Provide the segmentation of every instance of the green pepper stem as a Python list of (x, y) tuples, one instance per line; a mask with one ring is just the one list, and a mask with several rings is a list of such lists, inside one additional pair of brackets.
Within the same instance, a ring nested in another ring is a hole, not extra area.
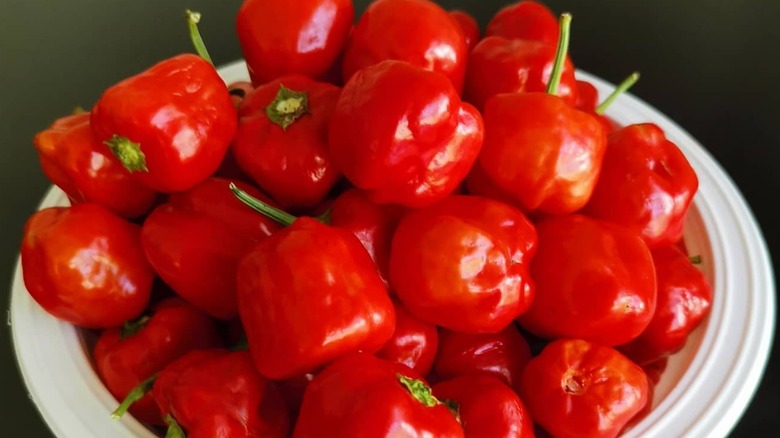
[(623, 80), (603, 102), (596, 107), (595, 112), (600, 115), (603, 115), (606, 110), (618, 97), (624, 93), (629, 89), (639, 80), (640, 76), (640, 72), (634, 72)]
[(695, 265), (701, 264), (703, 262), (702, 257), (701, 255), (693, 255), (695, 256), (690, 256), (689, 259), (690, 263), (694, 264)]
[(563, 71), (564, 64), (567, 56), (570, 36), (570, 28), (572, 17), (571, 13), (562, 13), (559, 20), (560, 30), (558, 43), (552, 72), (548, 84), (547, 93), (553, 95), (557, 95), (558, 89)]
[(426, 407), (434, 407), (443, 403), (433, 395), (430, 387), (420, 380), (407, 377), (399, 373), (396, 377), (402, 386), (406, 388), (409, 393), (418, 401)]
[(120, 339), (124, 339), (131, 336), (135, 334), (143, 328), (149, 321), (152, 317), (145, 315), (134, 321), (127, 321), (123, 326), (120, 331)]
[(277, 208), (273, 207), (258, 199), (252, 196), (245, 191), (239, 188), (234, 183), (230, 182), (229, 188), (238, 199), (251, 208), (285, 226), (290, 225), (298, 218)]
[(111, 417), (112, 419), (116, 420), (120, 419), (135, 402), (143, 398), (152, 388), (157, 377), (157, 375), (155, 374), (140, 383), (129, 392), (116, 410), (112, 412)]
[(164, 420), (168, 427), (166, 433), (165, 438), (187, 438), (183, 430), (173, 417), (173, 416), (169, 414), (165, 416)]
[(187, 20), (191, 40), (198, 55), (212, 65), (214, 65), (197, 26), (201, 18), (201, 13), (187, 9), (185, 12), (185, 16)]
[(281, 84), (278, 91), (274, 99), (265, 109), (266, 114), (271, 122), (276, 124), (286, 131), (287, 128), (303, 115), (309, 112), (308, 93), (289, 89)]
[(130, 172), (149, 172), (145, 160), (145, 155), (141, 149), (140, 143), (136, 143), (125, 137), (114, 135), (111, 138), (103, 143), (109, 147), (111, 151), (120, 161), (125, 168)]

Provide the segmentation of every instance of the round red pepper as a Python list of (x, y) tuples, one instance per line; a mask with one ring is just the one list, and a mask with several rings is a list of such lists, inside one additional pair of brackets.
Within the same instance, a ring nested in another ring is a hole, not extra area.
[(144, 257), (140, 239), (140, 227), (120, 217), (98, 204), (84, 203), (68, 207), (51, 207), (34, 213), (26, 222), (21, 248), (21, 262), (25, 286), (35, 301), (51, 315), (81, 327), (90, 328), (104, 328), (115, 327), (138, 317), (148, 304), (155, 272)]
[(448, 13), (456, 21), (462, 30), (468, 51), (472, 50), (480, 40), (480, 28), (475, 18), (467, 12), (460, 10), (453, 10)]
[(520, 323), (530, 332), (546, 339), (564, 338), (577, 338), (612, 346), (626, 343), (637, 337), (647, 327), (656, 308), (656, 288), (655, 271), (650, 252), (639, 236), (622, 227), (581, 215), (576, 214), (559, 217), (548, 217), (536, 223), (539, 240), (538, 250), (531, 264), (531, 273), (537, 292), (530, 309), (519, 318)]
[(439, 348), (434, 366), (436, 376), (443, 379), (450, 379), (460, 376), (475, 374), (489, 374), (499, 379), (517, 391), (519, 387), (520, 377), (523, 370), (532, 356), (530, 346), (514, 324), (510, 324), (503, 330), (494, 334), (467, 334), (441, 329), (439, 335)]
[(538, 41), (553, 46), (557, 44), (559, 37), (559, 30), (558, 21), (552, 11), (543, 4), (533, 1), (522, 1), (505, 6), (494, 15), (488, 24), (486, 30), (486, 36), (498, 36), (508, 39), (512, 39)]
[(577, 90), (577, 99), (575, 105), (576, 108), (581, 111), (591, 113), (595, 113), (599, 98), (598, 91), (592, 83), (582, 80), (576, 80)]
[(232, 148), (239, 165), (252, 179), (284, 209), (303, 209), (312, 207), (321, 202), (339, 178), (340, 173), (331, 162), (327, 147), (328, 123), (341, 90), (333, 85), (312, 80), (302, 76), (286, 76), (260, 86), (247, 95), (239, 110), (239, 126)]
[(394, 300), (396, 319), (396, 326), (392, 336), (376, 355), (377, 357), (405, 365), (420, 375), (425, 376), (430, 372), (437, 354), (439, 336), (436, 326), (420, 321), (412, 315), (398, 302)]
[(94, 137), (90, 124), (90, 113), (82, 113), (57, 119), (50, 127), (36, 134), (33, 141), (43, 170), (48, 179), (67, 194), (72, 203), (95, 202), (126, 218), (135, 218), (143, 215), (150, 210), (157, 197), (157, 193), (134, 179), (105, 145), (99, 143)]
[[(160, 277), (180, 296), (201, 310), (217, 318), (230, 319), (238, 316), (236, 289), (236, 272), (240, 258), (258, 241), (266, 237), (279, 228), (275, 222), (246, 208), (229, 190), (229, 181), (217, 178), (209, 178), (191, 190), (173, 194), (169, 198), (167, 203), (159, 206), (148, 216), (143, 225), (141, 238), (146, 256)], [(241, 184), (241, 187), (258, 197), (263, 196), (251, 187)]]
[(153, 387), (152, 394), (170, 428), (183, 428), (189, 438), (223, 437), (230, 438), (254, 437), (287, 438), (291, 427), (285, 404), (274, 384), (260, 376), (254, 368), (249, 353), (245, 351), (232, 352), (217, 349), (192, 351), (165, 367), (158, 375)]
[(529, 411), (514, 391), (494, 376), (478, 375), (465, 375), (433, 385), (433, 392), (436, 397), (450, 404), (454, 403), (466, 437), (471, 438), (534, 438), (534, 425)]
[[(427, 0), (376, 0), (371, 2), (359, 20), (348, 42), (343, 61), (343, 78), (346, 83), (357, 71), (389, 59), (408, 62), (423, 69), (440, 73), (447, 77), (458, 95), (462, 89), (468, 50), (462, 30), (446, 11), (434, 2)], [(414, 91), (408, 90), (404, 94), (414, 95)], [(397, 92), (408, 87), (403, 86), (393, 91)]]
[[(169, 298), (155, 305), (151, 315), (142, 317), (136, 322), (127, 324), (122, 328), (108, 329), (101, 334), (93, 350), (95, 368), (108, 389), (118, 400), (123, 400), (132, 389), (189, 351), (219, 347), (221, 343), (213, 320), (204, 313), (176, 298)], [(130, 413), (139, 420), (149, 424), (164, 425), (158, 406), (148, 393), (144, 398), (134, 402), (130, 409)]]
[(679, 148), (666, 138), (662, 129), (652, 123), (629, 125), (610, 135), (600, 177), (585, 211), (591, 216), (624, 225), (641, 235), (650, 248), (677, 242), (682, 237), (683, 222), (691, 202), (698, 188), (698, 179), (695, 172)]
[(401, 220), (393, 239), (390, 257), (390, 278), (396, 294), (411, 313), (422, 320), (454, 330), (469, 333), (497, 333), (528, 309), (534, 295), (534, 288), (529, 276), (528, 267), (536, 249), (537, 239), (534, 227), (522, 213), (506, 204), (484, 198), (456, 195), (436, 204), (409, 213)]
[(637, 363), (643, 366), (678, 351), (684, 346), (689, 334), (702, 322), (709, 312), (712, 299), (711, 285), (702, 271), (695, 267), (687, 255), (674, 245), (668, 245), (651, 250), (655, 267), (658, 292), (656, 309), (649, 324), (639, 337), (619, 349)]
[(539, 355), (531, 360), (522, 375), (521, 388), (521, 397), (528, 407), (535, 422), (556, 437), (599, 438), (616, 437), (631, 418), (641, 411), (648, 401), (648, 383), (646, 375), (640, 367), (612, 348), (580, 340), (557, 340), (547, 345)]
[(91, 125), (98, 141), (105, 142), (128, 170), (145, 185), (160, 192), (184, 191), (203, 181), (217, 170), (235, 134), (237, 123), (237, 115), (226, 86), (212, 65), (197, 55), (185, 54), (162, 61), (141, 73), (126, 79), (108, 88), (94, 107), (91, 116)]
[(394, 203), (412, 207), (421, 207), (442, 199), (455, 190), (468, 173), (480, 150), (483, 138), (482, 118), (475, 108), (460, 101), (458, 93), (442, 75), (421, 69), (402, 61), (385, 61), (357, 72), (343, 89), (330, 123), (329, 145), (332, 159), (352, 184), (366, 192), (371, 200), (378, 203)]
[(463, 430), (447, 407), (433, 396), (430, 389), (413, 371), (402, 365), (376, 358), (367, 354), (353, 354), (338, 360), (316, 376), (307, 388), (293, 435), (294, 438), (354, 438), (428, 437), (447, 438), (464, 437)]
[(354, 17), (354, 6), (352, 0), (244, 0), (237, 14), (236, 31), (253, 84), (257, 86), (282, 76), (293, 74), (300, 74), (312, 78), (322, 78), (337, 60), (347, 41)]

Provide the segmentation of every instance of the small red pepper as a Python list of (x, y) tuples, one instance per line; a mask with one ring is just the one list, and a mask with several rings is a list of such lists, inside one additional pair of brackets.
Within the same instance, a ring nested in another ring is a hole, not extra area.
[(353, 23), (354, 7), (352, 0), (244, 0), (237, 14), (236, 29), (239, 41), (253, 84), (257, 86), (286, 75), (298, 74), (317, 79), (322, 78), (337, 61), (347, 41)]
[(443, 379), (451, 379), (459, 376), (475, 374), (489, 374), (499, 379), (516, 391), (519, 390), (520, 377), (523, 370), (532, 356), (530, 346), (514, 324), (510, 324), (503, 330), (494, 334), (467, 334), (441, 329), (439, 334), (440, 338), (439, 348), (434, 366), (436, 377)]
[(521, 212), (506, 204), (484, 198), (456, 195), (428, 207), (410, 212), (401, 220), (393, 239), (390, 257), (390, 278), (394, 290), (407, 309), (421, 320), (464, 333), (495, 333), (501, 331), (529, 307), (534, 296), (534, 287), (528, 272), (530, 261), (536, 249), (537, 239), (534, 227)]
[(371, 258), (359, 241), (351, 232), (326, 225), (310, 217), (296, 218), (258, 201), (240, 190), (232, 188), (239, 198), (262, 213), (273, 217), (288, 226), (255, 245), (241, 260), (237, 274), (239, 311), (247, 336), (249, 348), (258, 370), (263, 376), (273, 379), (286, 379), (315, 371), (341, 356), (356, 351), (376, 352), (389, 340), (395, 328), (395, 313), (392, 302)]
[(94, 107), (91, 116), (92, 128), (98, 141), (104, 142), (134, 176), (149, 188), (162, 192), (175, 192), (190, 189), (214, 173), (219, 166), (235, 134), (237, 123), (237, 115), (226, 86), (211, 64), (197, 55), (183, 54), (162, 61), (141, 73), (126, 79), (108, 88)]
[(625, 226), (639, 234), (651, 248), (674, 243), (681, 239), (684, 219), (698, 186), (697, 175), (680, 149), (666, 138), (662, 128), (650, 123), (627, 126), (610, 135), (600, 177), (585, 211), (589, 215)]
[(458, 23), (463, 33), (468, 50), (471, 51), (479, 41), (481, 36), (479, 26), (475, 18), (467, 12), (460, 10), (453, 10), (448, 13)]
[(90, 113), (82, 113), (57, 119), (50, 127), (36, 134), (33, 141), (43, 170), (48, 179), (67, 194), (72, 203), (95, 202), (126, 218), (135, 218), (143, 215), (150, 210), (157, 197), (157, 193), (134, 179), (117, 158), (102, 144), (94, 138), (90, 125)]
[(421, 321), (412, 315), (398, 302), (394, 300), (396, 319), (395, 331), (389, 340), (376, 355), (377, 357), (405, 365), (420, 375), (425, 376), (430, 372), (437, 354), (439, 336), (436, 326)]
[(673, 244), (653, 249), (652, 254), (656, 272), (658, 290), (656, 310), (649, 324), (639, 337), (626, 345), (621, 346), (620, 350), (640, 365), (645, 365), (678, 351), (684, 346), (689, 335), (703, 320), (709, 312), (712, 299), (711, 285), (702, 271), (693, 264), (688, 256)]
[(254, 368), (249, 353), (245, 351), (230, 352), (218, 349), (192, 351), (165, 367), (158, 375), (153, 386), (152, 393), (169, 427), (169, 434), (176, 430), (179, 435), (165, 435), (179, 438), (183, 438), (185, 430), (188, 438), (205, 438), (209, 437), (232, 438), (255, 437), (286, 438), (291, 427), (285, 404), (274, 384), (260, 376)]
[(239, 110), (239, 126), (232, 148), (239, 165), (250, 177), (284, 209), (309, 209), (321, 202), (339, 178), (340, 173), (331, 162), (327, 146), (328, 123), (341, 90), (334, 85), (309, 79), (303, 76), (286, 76), (261, 85), (247, 95)]
[(543, 4), (533, 1), (522, 1), (505, 6), (497, 12), (491, 19), (486, 28), (486, 36), (497, 36), (510, 39), (537, 41), (553, 46), (557, 44), (559, 37), (559, 30), (558, 21), (552, 11)]
[[(209, 178), (191, 190), (173, 194), (169, 197), (168, 202), (157, 207), (144, 222), (141, 236), (144, 249), (148, 259), (160, 277), (180, 296), (201, 310), (217, 318), (228, 319), (238, 316), (236, 289), (236, 271), (240, 258), (258, 241), (263, 239), (279, 228), (274, 221), (248, 210), (229, 190), (229, 181), (217, 178)], [(257, 197), (263, 197), (260, 193), (249, 186), (239, 183), (241, 187)]]
[(21, 261), (25, 286), (35, 301), (51, 315), (78, 326), (88, 328), (104, 328), (115, 327), (138, 317), (148, 304), (155, 272), (146, 260), (141, 244), (140, 228), (98, 204), (84, 203), (68, 207), (51, 207), (34, 213), (26, 222), (21, 248)]
[[(177, 298), (169, 298), (155, 305), (152, 313), (120, 328), (108, 329), (101, 334), (93, 350), (95, 368), (108, 389), (118, 400), (123, 400), (131, 390), (175, 360), (192, 350), (215, 348), (221, 345), (214, 321), (204, 313)], [(137, 419), (149, 424), (161, 425), (165, 424), (151, 395), (147, 395), (132, 404), (128, 411)]]
[(600, 438), (615, 438), (627, 423), (642, 410), (648, 401), (648, 381), (644, 371), (630, 360), (612, 348), (580, 340), (561, 339), (548, 344), (541, 353), (530, 361), (522, 376), (521, 397), (528, 407), (535, 422), (555, 437)]
[(433, 385), (433, 392), (436, 397), (455, 407), (466, 437), (471, 438), (531, 438), (535, 436), (533, 422), (529, 411), (516, 393), (512, 389), (495, 377), (487, 375), (472, 374), (458, 377)]
[(383, 360), (367, 354), (358, 353), (341, 358), (316, 376), (307, 388), (293, 435), (294, 438), (356, 438), (427, 437), (448, 438), (465, 437), (462, 428), (448, 408), (431, 394), (431, 389), (412, 371), (403, 365)]
[[(370, 3), (360, 18), (348, 42), (343, 61), (343, 78), (345, 83), (357, 72), (369, 66), (388, 60), (396, 60), (405, 61), (425, 70), (440, 73), (449, 79), (457, 94), (462, 91), (468, 50), (462, 30), (443, 8), (434, 2), (427, 0), (377, 0)], [(408, 89), (401, 94), (408, 94), (414, 97), (415, 92)], [(397, 93), (408, 87), (402, 86), (393, 91)]]
[(391, 60), (382, 62), (357, 72), (344, 87), (330, 123), (329, 145), (332, 159), (352, 184), (366, 192), (371, 200), (378, 203), (393, 203), (413, 207), (421, 207), (442, 199), (455, 190), (465, 177), (475, 160), (481, 147), (483, 136), (482, 117), (475, 108), (462, 102), (457, 92), (442, 75), (419, 68), (405, 62)]

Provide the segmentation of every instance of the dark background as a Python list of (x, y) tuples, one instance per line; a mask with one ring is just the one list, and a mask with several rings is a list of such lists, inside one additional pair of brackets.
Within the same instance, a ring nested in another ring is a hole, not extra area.
[[(631, 91), (672, 118), (699, 140), (727, 170), (749, 202), (775, 255), (775, 271), (780, 247), (777, 207), (778, 177), (780, 106), (777, 60), (780, 26), (774, 21), (780, 14), (780, 2), (744, 0), (738, 2), (658, 0), (547, 1), (555, 12), (571, 11), (574, 15), (571, 55), (577, 67), (617, 83), (634, 69), (642, 71), (642, 79)], [(9, 286), (25, 219), (33, 212), (49, 184), (40, 170), (31, 142), (33, 134), (78, 105), (89, 108), (106, 87), (169, 56), (191, 50), (181, 12), (188, 7), (204, 13), (201, 30), (217, 65), (241, 58), (233, 24), (240, 1), (172, 0), (72, 0), (66, 1), (0, 0), (0, 277), (0, 308), (7, 306)], [(0, 419), (9, 436), (44, 437), (50, 434), (27, 396), (17, 369), (8, 331), (3, 323), (0, 333)], [(756, 436), (779, 430), (780, 363), (776, 346), (771, 362), (752, 405), (732, 434), (736, 436)], [(443, 7), (464, 9), (475, 15), (484, 28), (492, 13), (509, 1), (438, 1)], [(359, 13), (368, 1), (355, 1)]]

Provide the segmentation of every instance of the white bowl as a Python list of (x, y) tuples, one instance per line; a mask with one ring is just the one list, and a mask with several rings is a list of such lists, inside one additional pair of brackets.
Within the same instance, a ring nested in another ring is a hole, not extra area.
[[(644, 122), (656, 122), (666, 133), (668, 138), (681, 148), (698, 174), (700, 185), (692, 210), (686, 220), (684, 238), (692, 253), (702, 254), (704, 269), (713, 285), (713, 303), (709, 317), (690, 337), (684, 349), (672, 357), (656, 389), (652, 411), (640, 422), (624, 433), (625, 437), (725, 436), (738, 421), (757, 388), (767, 361), (774, 331), (775, 291), (773, 274), (765, 242), (748, 206), (729, 177), (707, 152), (687, 133), (657, 110), (629, 94), (624, 94), (609, 108), (608, 115), (622, 125)], [(109, 415), (118, 405), (94, 371), (83, 333), (71, 325), (51, 317), (30, 297), (23, 284), (21, 267), (18, 261), (13, 282), (10, 320), (18, 362), (32, 399), (53, 432), (60, 437), (93, 438), (152, 437), (156, 436), (128, 414), (119, 422), (111, 420)], [(236, 62), (221, 68), (220, 73), (227, 83), (248, 79), (248, 74), (244, 62)], [(68, 204), (67, 199), (59, 189), (51, 187), (39, 208)], [(578, 72), (578, 77), (593, 82), (602, 97), (607, 96), (615, 86), (589, 74)]]

